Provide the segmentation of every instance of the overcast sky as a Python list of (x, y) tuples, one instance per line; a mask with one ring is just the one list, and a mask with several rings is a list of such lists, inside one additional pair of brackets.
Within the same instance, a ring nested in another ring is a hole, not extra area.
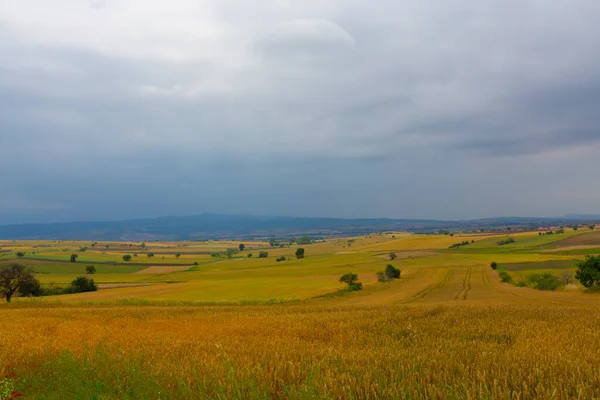
[(498, 216), (547, 216), (571, 213), (600, 213), (600, 2), (591, 0), (447, 0), (441, 1), (263, 0), (0, 0), (0, 223), (128, 218), (206, 213), (350, 217), (412, 217), (450, 219)]

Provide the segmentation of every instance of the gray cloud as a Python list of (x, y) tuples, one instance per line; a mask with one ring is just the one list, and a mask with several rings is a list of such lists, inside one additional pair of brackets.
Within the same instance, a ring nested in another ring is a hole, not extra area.
[(587, 1), (481, 1), (418, 2), (268, 2), (208, 1), (181, 0), (167, 8), (161, 1), (124, 1), (24, 0), (0, 4), (0, 145), (5, 151), (0, 163), (5, 194), (0, 204), (0, 221), (107, 218), (210, 212), (306, 215), (459, 218), (498, 215), (544, 215), (574, 212), (597, 212), (600, 188), (594, 173), (598, 170), (600, 87), (600, 49), (597, 45), (600, 5)]

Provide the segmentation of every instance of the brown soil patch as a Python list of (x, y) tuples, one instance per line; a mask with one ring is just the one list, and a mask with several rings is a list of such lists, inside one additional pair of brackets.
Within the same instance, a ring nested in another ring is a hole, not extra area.
[(549, 253), (576, 250), (596, 249), (600, 247), (600, 245), (579, 245), (577, 246), (571, 246), (548, 249), (542, 250), (541, 249), (540, 253)]
[(184, 271), (189, 269), (191, 267), (187, 266), (151, 266), (147, 268), (136, 272), (133, 274), (163, 274), (173, 272)]
[(543, 247), (561, 247), (580, 246), (584, 245), (589, 246), (595, 245), (596, 246), (600, 246), (600, 231), (593, 232), (582, 234), (547, 244)]

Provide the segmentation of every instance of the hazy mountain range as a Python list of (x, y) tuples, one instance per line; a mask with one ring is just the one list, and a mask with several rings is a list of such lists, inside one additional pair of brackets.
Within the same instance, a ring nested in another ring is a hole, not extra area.
[(306, 235), (318, 237), (354, 235), (393, 230), (420, 232), (432, 232), (440, 229), (457, 230), (498, 229), (525, 227), (552, 226), (577, 222), (586, 223), (594, 223), (600, 221), (600, 215), (583, 215), (571, 214), (560, 217), (537, 218), (517, 217), (504, 217), (469, 220), (450, 221), (419, 219), (397, 219), (375, 218), (351, 219), (237, 215), (211, 214), (204, 214), (192, 216), (179, 216), (113, 221), (84, 221), (64, 223), (17, 224), (0, 226), (0, 239), (121, 240), (201, 240), (206, 239), (288, 237)]

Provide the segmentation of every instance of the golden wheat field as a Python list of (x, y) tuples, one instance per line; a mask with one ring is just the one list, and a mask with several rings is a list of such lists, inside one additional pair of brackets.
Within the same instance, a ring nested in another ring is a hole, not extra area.
[[(0, 368), (5, 386), (25, 398), (82, 399), (432, 399), (600, 399), (600, 296), (584, 292), (576, 281), (549, 292), (502, 282), (498, 271), (490, 269), (491, 260), (517, 280), (542, 270), (558, 274), (573, 271), (575, 262), (590, 252), (590, 246), (600, 246), (583, 232), (570, 231), (550, 238), (532, 232), (512, 235), (516, 242), (503, 246), (496, 244), (505, 234), (456, 236), (391, 234), (329, 240), (302, 246), (307, 251), (304, 260), (292, 257), (298, 246), (271, 248), (268, 243), (248, 243), (247, 249), (231, 257), (210, 257), (211, 250), (228, 248), (238, 243), (153, 243), (154, 261), (97, 263), (96, 282), (107, 285), (95, 292), (35, 298), (17, 298), (10, 304), (0, 306)], [(59, 244), (70, 251), (57, 251), (55, 243), (3, 242), (0, 248), (28, 252), (19, 261), (4, 254), (1, 263), (20, 262), (31, 266), (44, 285), (68, 282), (89, 262), (121, 256), (121, 250), (88, 250), (79, 257), (91, 260), (67, 263), (68, 256), (82, 243)], [(364, 290), (347, 293), (338, 278), (349, 271), (358, 274)], [(376, 273), (390, 263), (401, 269), (401, 278), (388, 282), (378, 282)], [(268, 249), (268, 258), (247, 257), (247, 253)], [(592, 242), (574, 254), (574, 240)], [(448, 249), (453, 243), (468, 241), (469, 245)], [(286, 261), (276, 262), (274, 257), (287, 256)], [(155, 255), (165, 252), (164, 262)], [(67, 258), (51, 260), (44, 255)]]

